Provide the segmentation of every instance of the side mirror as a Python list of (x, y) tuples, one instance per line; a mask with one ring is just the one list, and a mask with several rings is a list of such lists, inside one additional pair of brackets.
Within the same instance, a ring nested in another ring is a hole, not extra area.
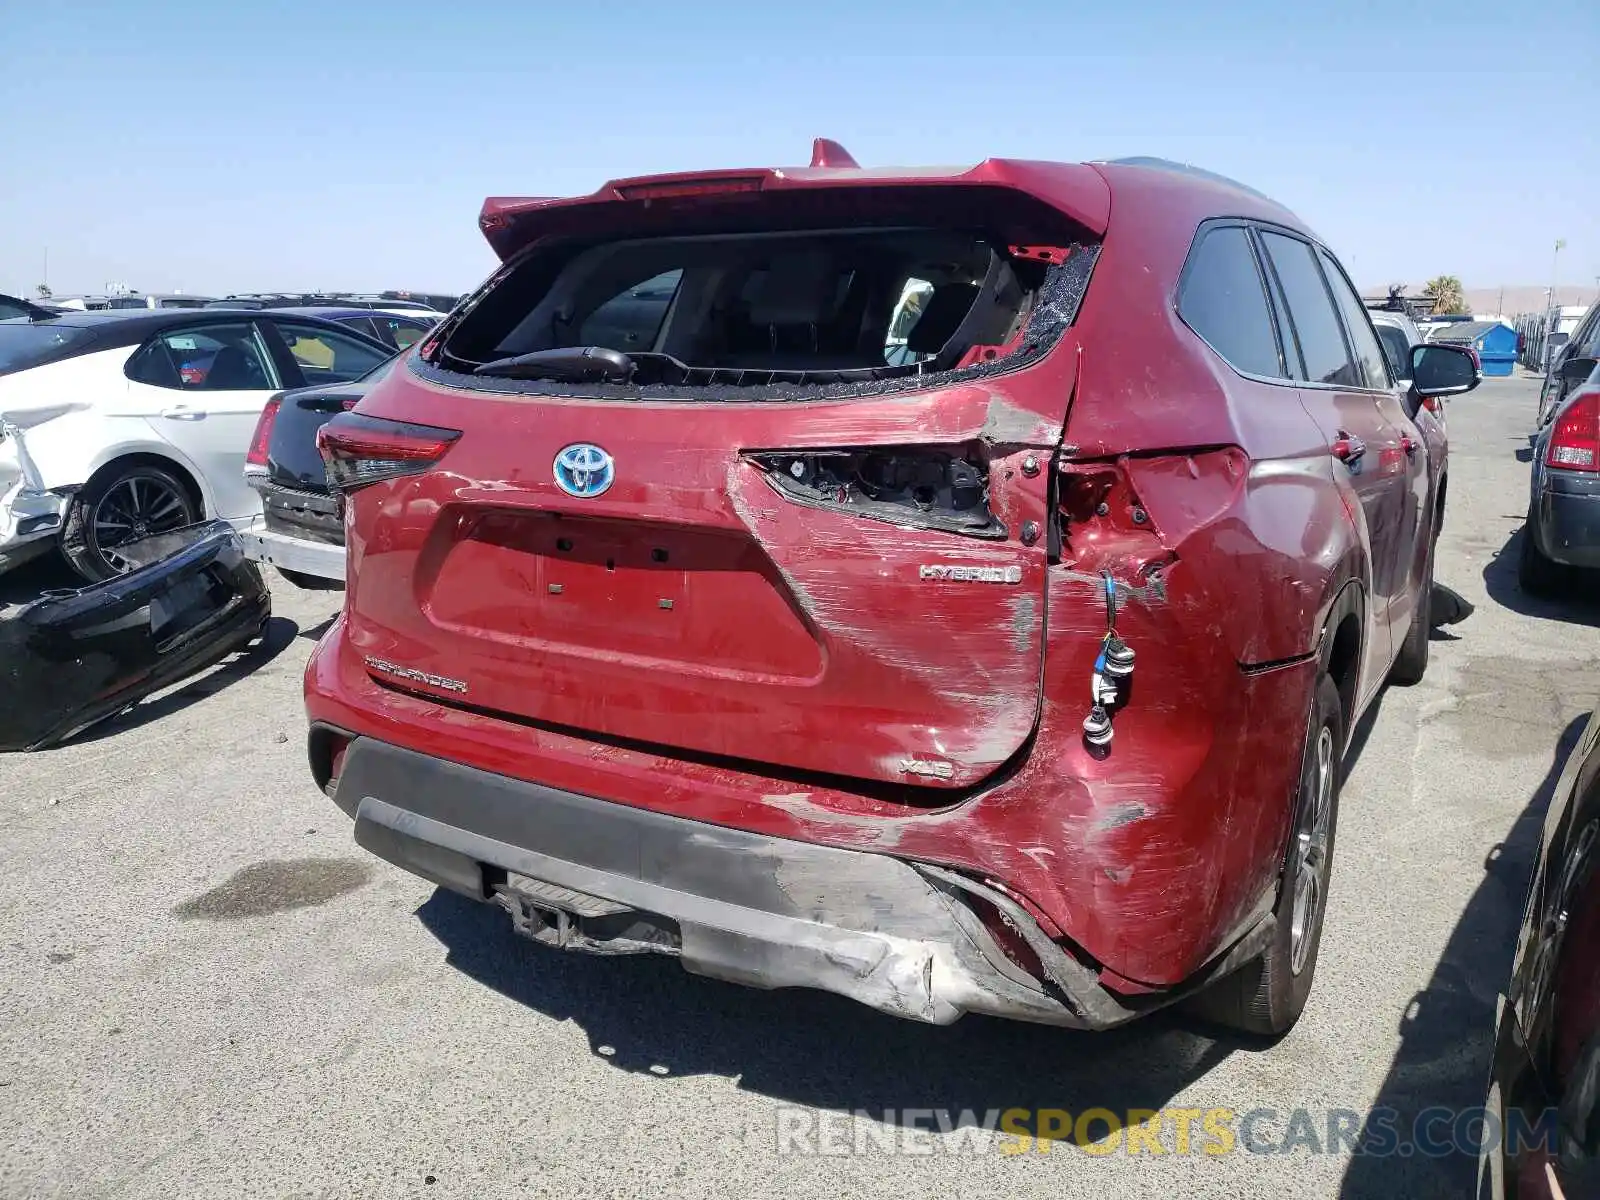
[(1559, 373), (1564, 382), (1571, 384), (1580, 384), (1587, 381), (1597, 364), (1597, 359), (1579, 354), (1562, 359), (1559, 369)]
[(1472, 353), (1467, 347), (1450, 344), (1429, 343), (1415, 345), (1411, 348), (1412, 390), (1419, 396), (1425, 398), (1447, 396), (1466, 393), (1476, 388), (1480, 382)]

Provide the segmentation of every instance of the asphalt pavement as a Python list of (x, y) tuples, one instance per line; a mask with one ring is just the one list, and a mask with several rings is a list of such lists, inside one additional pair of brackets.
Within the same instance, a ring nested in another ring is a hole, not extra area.
[[(898, 1022), (826, 995), (757, 992), (685, 975), (672, 960), (571, 957), (517, 940), (500, 910), (459, 900), (368, 856), (352, 843), (349, 821), (312, 786), (305, 764), (300, 669), (341, 598), (274, 582), (275, 615), (265, 644), (57, 750), (0, 761), (0, 1197), (747, 1196), (1043, 1197), (1460, 1196), (1471, 1178), (1468, 1158), (1330, 1153), (1327, 1126), (1391, 1109), (1401, 1128), (1427, 1108), (1480, 1102), (1497, 992), (1505, 973), (1539, 819), (1563, 756), (1600, 692), (1600, 604), (1534, 602), (1516, 588), (1516, 541), (1525, 510), (1533, 382), (1495, 379), (1450, 405), (1451, 483), (1436, 575), (1477, 607), (1468, 621), (1437, 633), (1425, 682), (1389, 692), (1359, 732), (1342, 805), (1327, 930), (1311, 1007), (1296, 1031), (1271, 1048), (1241, 1044), (1169, 1015), (1098, 1037), (973, 1017), (943, 1029)], [(1231, 1128), (1255, 1111), (1251, 1135), (1180, 1152), (1169, 1124), (1160, 1153), (1118, 1137), (1088, 1151), (1061, 1140), (1018, 1153), (1015, 1140), (918, 1131), (1011, 1109), (1082, 1111), (1229, 1109)]]

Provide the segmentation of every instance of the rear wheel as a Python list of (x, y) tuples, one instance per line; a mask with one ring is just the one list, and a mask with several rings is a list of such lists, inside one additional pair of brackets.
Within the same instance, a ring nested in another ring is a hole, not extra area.
[(99, 582), (127, 572), (135, 565), (118, 552), (120, 548), (149, 536), (164, 533), (195, 523), (200, 517), (199, 506), (186, 486), (174, 473), (152, 463), (138, 461), (122, 464), (112, 463), (76, 493), (68, 507), (61, 535), (62, 554), (80, 575), (91, 582)]
[(1429, 660), (1431, 646), (1433, 578), (1436, 540), (1430, 540), (1425, 569), (1413, 619), (1399, 652), (1391, 668), (1389, 681), (1400, 686), (1410, 686), (1420, 682), (1425, 675)]
[(1548, 558), (1538, 547), (1533, 529), (1534, 516), (1531, 510), (1523, 528), (1519, 552), (1518, 571), (1519, 584), (1524, 592), (1540, 596), (1548, 596), (1558, 591), (1565, 580), (1565, 572), (1561, 565)]
[(1313, 981), (1326, 908), (1336, 828), (1344, 725), (1339, 689), (1325, 671), (1318, 678), (1310, 711), (1294, 820), (1281, 879), (1272, 941), (1262, 955), (1195, 997), (1190, 1006), (1199, 1015), (1218, 1024), (1252, 1035), (1277, 1038), (1291, 1029), (1304, 1011)]

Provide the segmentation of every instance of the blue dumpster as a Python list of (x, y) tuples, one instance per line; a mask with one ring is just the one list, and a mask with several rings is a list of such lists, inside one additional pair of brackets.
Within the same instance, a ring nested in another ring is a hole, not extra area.
[(1436, 328), (1430, 339), (1437, 342), (1467, 345), (1477, 350), (1484, 376), (1511, 376), (1517, 358), (1518, 335), (1515, 329), (1501, 321), (1471, 321), (1454, 323)]

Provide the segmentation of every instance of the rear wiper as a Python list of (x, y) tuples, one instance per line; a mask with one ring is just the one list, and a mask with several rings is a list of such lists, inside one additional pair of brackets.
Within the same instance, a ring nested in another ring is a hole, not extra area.
[(626, 354), (600, 346), (585, 346), (548, 349), (487, 362), (474, 369), (473, 375), (521, 379), (558, 379), (577, 382), (625, 382), (632, 378), (635, 368), (633, 360)]

